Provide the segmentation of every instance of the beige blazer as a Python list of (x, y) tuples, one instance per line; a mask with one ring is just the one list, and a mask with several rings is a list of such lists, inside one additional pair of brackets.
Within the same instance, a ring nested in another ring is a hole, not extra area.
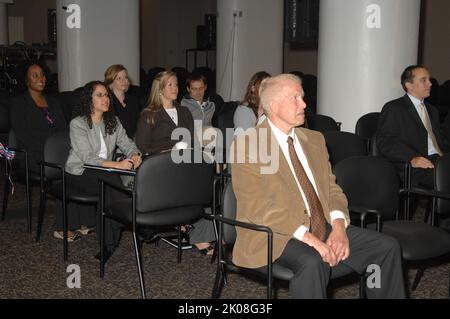
[[(251, 139), (249, 134), (239, 136), (233, 143), (232, 150), (234, 152), (232, 168), (232, 181), (237, 200), (237, 219), (246, 222), (265, 225), (271, 228), (274, 233), (273, 248), (273, 261), (280, 257), (287, 243), (293, 236), (296, 230), (302, 225), (309, 227), (310, 221), (301, 193), (282, 151), (267, 121), (256, 128), (256, 137), (257, 145), (270, 148), (270, 144), (273, 140), (278, 151), (278, 156), (273, 160), (278, 160), (279, 165), (277, 173), (271, 174), (261, 174), (261, 168), (269, 166), (259, 159), (259, 146), (257, 152), (251, 151), (248, 143)], [(335, 177), (332, 173), (324, 138), (321, 133), (302, 128), (296, 128), (295, 132), (303, 149), (314, 177), (319, 197), (326, 219), (330, 224), (330, 212), (337, 210), (341, 211), (345, 214), (348, 224), (350, 221), (347, 206), (347, 200), (341, 189), (335, 182)], [(233, 252), (233, 262), (238, 265), (250, 268), (257, 268), (267, 265), (267, 237), (266, 233), (237, 228), (237, 237)], [(242, 145), (245, 145), (244, 149), (245, 159), (244, 163), (236, 163), (238, 151), (242, 151)], [(262, 130), (269, 134), (261, 134)], [(255, 145), (255, 138), (251, 143)]]

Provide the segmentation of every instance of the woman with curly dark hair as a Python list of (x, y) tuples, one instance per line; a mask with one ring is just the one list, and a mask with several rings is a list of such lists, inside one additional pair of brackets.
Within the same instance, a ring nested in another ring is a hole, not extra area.
[[(139, 151), (133, 141), (129, 139), (119, 120), (115, 116), (110, 104), (110, 93), (104, 83), (99, 81), (94, 81), (86, 84), (83, 89), (81, 96), (81, 114), (70, 122), (70, 129), (71, 149), (65, 167), (68, 176), (67, 180), (70, 186), (95, 195), (99, 195), (98, 178), (103, 177), (108, 179), (115, 183), (120, 183), (122, 179), (117, 175), (105, 173), (101, 171), (84, 169), (85, 164), (94, 165), (109, 168), (125, 169), (129, 170), (138, 168), (142, 161)], [(120, 234), (120, 224), (107, 220), (105, 227), (105, 234), (107, 253), (107, 259), (111, 255), (118, 242)], [(118, 162), (112, 160), (116, 147), (128, 158)], [(109, 192), (109, 196), (117, 199), (119, 196), (126, 197), (125, 194)], [(97, 226), (100, 226), (100, 214), (97, 213)], [(60, 219), (62, 214), (58, 214)]]

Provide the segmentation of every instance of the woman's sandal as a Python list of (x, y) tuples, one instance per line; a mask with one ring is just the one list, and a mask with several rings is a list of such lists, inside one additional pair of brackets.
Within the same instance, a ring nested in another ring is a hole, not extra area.
[(76, 231), (78, 232), (78, 233), (82, 235), (88, 235), (94, 233), (95, 233), (95, 227), (82, 227)]
[[(69, 243), (77, 241), (81, 239), (81, 237), (79, 233), (75, 231), (72, 236), (68, 236), (67, 241)], [(53, 237), (59, 239), (63, 240), (63, 232), (55, 231), (54, 230)]]
[(214, 247), (211, 245), (208, 246), (208, 247), (201, 249), (197, 248), (198, 251), (203, 255), (207, 256), (211, 256), (213, 255)]

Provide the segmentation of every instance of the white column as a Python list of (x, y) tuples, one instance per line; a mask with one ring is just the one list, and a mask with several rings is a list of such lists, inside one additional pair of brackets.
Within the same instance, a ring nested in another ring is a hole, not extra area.
[(264, 70), (272, 74), (282, 73), (283, 53), (283, 0), (217, 0), (217, 47), (216, 90), (226, 101), (243, 99), (248, 82), (254, 73)]
[(57, 38), (58, 70), (59, 87), (60, 91), (72, 90), (83, 85), (92, 80), (103, 80), (106, 68), (113, 64), (122, 64), (127, 68), (133, 83), (139, 84), (140, 49), (139, 34), (139, 0), (57, 0), (57, 26), (58, 34)]
[(354, 132), (356, 122), (359, 117), (369, 112), (380, 111), (383, 105), (388, 101), (404, 94), (400, 84), (400, 74), (409, 65), (417, 63), (420, 14), (420, 0), (321, 0), (320, 5), (319, 47), (318, 66), (318, 113), (328, 115), (342, 123), (342, 130)]
[(7, 45), (9, 44), (8, 37), (8, 21), (7, 8), (7, 4), (10, 4), (14, 2), (11, 0), (0, 0), (0, 45)]

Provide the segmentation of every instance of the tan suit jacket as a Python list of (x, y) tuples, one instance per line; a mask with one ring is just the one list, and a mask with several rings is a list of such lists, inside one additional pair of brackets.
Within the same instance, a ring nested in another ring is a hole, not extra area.
[[(309, 228), (310, 224), (310, 219), (300, 191), (282, 151), (267, 121), (256, 128), (257, 135), (252, 138), (250, 134), (241, 135), (233, 142), (232, 149), (232, 177), (233, 187), (237, 200), (237, 219), (246, 222), (265, 225), (271, 228), (274, 233), (273, 248), (273, 261), (280, 257), (287, 243), (299, 227), (303, 225)], [(321, 133), (302, 128), (296, 128), (295, 132), (306, 156), (312, 172), (326, 219), (330, 224), (330, 212), (336, 210), (343, 211), (349, 224), (350, 222), (347, 206), (347, 200), (341, 189), (335, 182), (335, 177), (332, 173), (324, 138)], [(237, 228), (237, 237), (233, 252), (233, 262), (238, 265), (250, 268), (257, 268), (267, 265), (267, 237), (266, 233)], [(269, 149), (272, 141), (278, 150), (278, 156), (273, 160), (278, 160), (279, 165), (277, 173), (271, 174), (261, 174), (261, 168), (269, 165), (262, 162), (258, 155), (261, 147)], [(237, 163), (239, 152), (243, 152), (245, 158), (244, 163)], [(254, 152), (249, 145), (251, 139), (251, 145), (258, 144), (258, 151)]]

